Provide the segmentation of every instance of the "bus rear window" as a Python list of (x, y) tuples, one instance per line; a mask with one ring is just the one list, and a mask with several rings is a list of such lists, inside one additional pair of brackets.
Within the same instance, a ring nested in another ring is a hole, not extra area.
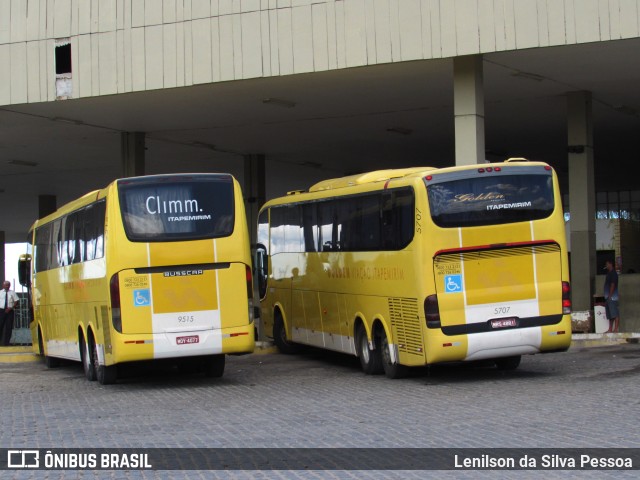
[(146, 242), (180, 240), (191, 240), (229, 236), (233, 233), (234, 219), (234, 196), (232, 176), (224, 174), (212, 174), (210, 175), (164, 175), (133, 178), (119, 181), (118, 186), (120, 204), (125, 231), (129, 240)]
[(536, 169), (536, 173), (500, 174), (459, 174), (461, 173), (434, 175), (429, 179), (425, 178), (428, 194), (431, 216), (436, 225), (445, 228), (491, 225), (542, 219), (550, 216), (554, 209), (553, 178), (550, 171)]

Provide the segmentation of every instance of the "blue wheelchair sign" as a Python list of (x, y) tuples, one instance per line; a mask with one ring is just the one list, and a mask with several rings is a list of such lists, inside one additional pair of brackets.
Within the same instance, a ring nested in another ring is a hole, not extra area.
[(150, 306), (150, 289), (143, 289), (141, 290), (134, 290), (133, 294), (134, 296), (134, 306), (138, 307), (143, 306)]
[(444, 279), (445, 283), (445, 293), (458, 293), (462, 291), (462, 274), (456, 274), (454, 275), (446, 275)]

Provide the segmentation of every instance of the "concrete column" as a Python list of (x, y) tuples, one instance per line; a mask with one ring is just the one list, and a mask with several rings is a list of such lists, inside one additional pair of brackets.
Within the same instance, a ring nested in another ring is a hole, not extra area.
[(568, 152), (570, 231), (571, 257), (570, 262), (573, 310), (577, 312), (591, 310), (593, 295), (598, 287), (594, 285), (596, 264), (595, 195), (592, 107), (591, 92), (569, 92), (567, 96), (568, 116)]
[(244, 155), (244, 182), (243, 191), (245, 198), (245, 206), (249, 230), (252, 252), (255, 250), (257, 230), (256, 232), (257, 220), (260, 207), (265, 203), (266, 182), (265, 181), (265, 156), (261, 154)]
[(126, 177), (141, 176), (145, 174), (145, 132), (122, 132), (121, 137), (122, 176)]
[(485, 162), (483, 71), (482, 55), (473, 55), (453, 58), (454, 80), (454, 107), (455, 129), (455, 165), (471, 165)]
[(6, 273), (7, 271), (6, 267), (5, 248), (5, 232), (1, 230), (0, 231), (0, 264), (2, 267), (2, 277), (0, 280), (1, 283), (5, 278), (6, 280)]
[[(265, 203), (266, 199), (265, 160), (265, 156), (261, 154), (244, 155), (244, 178), (243, 193), (245, 197), (245, 207), (249, 231), (252, 259), (254, 257), (257, 240), (257, 220), (260, 207)], [(254, 311), (254, 315), (256, 330), (256, 340), (264, 341), (266, 337), (260, 322), (259, 296), (257, 290), (257, 281), (253, 281), (254, 291), (253, 301)], [(255, 277), (255, 269), (253, 272)]]
[(57, 201), (55, 195), (43, 195), (38, 195), (38, 218), (42, 218), (56, 211), (57, 207)]

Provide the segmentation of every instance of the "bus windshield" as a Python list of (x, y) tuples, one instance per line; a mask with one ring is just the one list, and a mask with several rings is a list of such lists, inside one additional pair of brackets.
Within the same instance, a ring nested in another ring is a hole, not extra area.
[(130, 241), (153, 242), (176, 240), (192, 240), (230, 236), (233, 232), (234, 218), (233, 180), (230, 175), (213, 174), (211, 175), (185, 176), (139, 177), (118, 181), (118, 187), (122, 216), (127, 237)]
[(554, 197), (552, 176), (550, 171), (538, 167), (528, 172), (519, 170), (517, 174), (493, 174), (489, 176), (479, 176), (474, 172), (472, 176), (466, 175), (462, 172), (437, 174), (425, 177), (427, 188), (431, 217), (436, 225), (446, 228), (493, 225), (535, 220), (549, 217), (554, 209)]

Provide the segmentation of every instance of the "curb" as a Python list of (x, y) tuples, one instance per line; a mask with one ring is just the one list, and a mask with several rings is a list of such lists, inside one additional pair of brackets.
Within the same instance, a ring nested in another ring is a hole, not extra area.
[(573, 334), (571, 348), (584, 348), (619, 345), (630, 343), (640, 343), (640, 333), (588, 333), (586, 334)]
[(33, 352), (33, 348), (30, 346), (20, 346), (0, 347), (0, 363), (17, 363), (34, 362), (39, 360), (39, 357)]

